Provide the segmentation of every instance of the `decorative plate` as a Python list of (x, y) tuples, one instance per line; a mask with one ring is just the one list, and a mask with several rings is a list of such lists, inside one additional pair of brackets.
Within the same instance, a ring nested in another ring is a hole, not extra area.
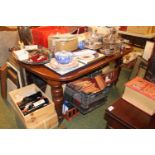
[(57, 62), (55, 58), (52, 58), (50, 62), (50, 66), (55, 69), (62, 70), (68, 70), (76, 67), (80, 64), (79, 63), (76, 59), (73, 59), (70, 63), (66, 64), (61, 64)]

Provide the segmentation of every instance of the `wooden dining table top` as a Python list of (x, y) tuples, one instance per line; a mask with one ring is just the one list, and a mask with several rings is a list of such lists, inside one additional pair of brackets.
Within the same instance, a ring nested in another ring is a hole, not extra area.
[(111, 56), (107, 56), (100, 59), (92, 62), (86, 65), (71, 72), (64, 75), (61, 75), (50, 69), (43, 65), (36, 65), (26, 64), (22, 62), (18, 61), (19, 65), (29, 71), (43, 78), (51, 80), (49, 79), (51, 79), (55, 81), (63, 81), (61, 82), (70, 81), (76, 79), (80, 77), (88, 74), (94, 71), (104, 67), (105, 65), (109, 64), (109, 63), (121, 58), (125, 55), (132, 51), (131, 50), (130, 48), (130, 50), (126, 50), (120, 53), (120, 52), (115, 54)]

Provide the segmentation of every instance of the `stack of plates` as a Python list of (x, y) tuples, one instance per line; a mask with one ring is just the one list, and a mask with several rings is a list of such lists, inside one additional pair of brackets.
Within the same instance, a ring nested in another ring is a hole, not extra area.
[(49, 64), (50, 64), (51, 67), (55, 69), (62, 70), (67, 70), (77, 67), (79, 64), (77, 60), (75, 59), (73, 59), (70, 63), (66, 64), (61, 64), (57, 62), (55, 58), (52, 58)]

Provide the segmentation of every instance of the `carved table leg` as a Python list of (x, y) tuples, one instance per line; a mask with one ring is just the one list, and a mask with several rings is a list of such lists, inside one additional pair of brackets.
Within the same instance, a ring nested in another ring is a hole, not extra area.
[(51, 87), (51, 93), (53, 100), (55, 104), (56, 111), (58, 115), (59, 120), (63, 119), (62, 112), (63, 97), (63, 92), (62, 83), (57, 81), (48, 81), (48, 83)]

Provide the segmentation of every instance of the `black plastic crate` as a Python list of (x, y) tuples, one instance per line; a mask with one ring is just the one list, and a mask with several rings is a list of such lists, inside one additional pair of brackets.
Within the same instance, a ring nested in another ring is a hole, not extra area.
[(66, 100), (71, 104), (77, 108), (82, 114), (85, 114), (91, 111), (104, 104), (107, 99), (108, 94), (110, 90), (110, 87), (112, 86), (108, 86), (103, 90), (99, 92), (91, 94), (86, 94), (82, 92), (79, 92), (73, 89), (68, 86), (67, 85), (65, 91), (64, 96), (65, 100)]
[[(84, 115), (92, 111), (101, 106), (105, 104), (107, 100), (107, 97), (103, 98), (102, 99), (95, 102), (91, 104), (90, 104), (88, 108), (83, 108), (80, 106), (76, 104), (78, 103), (74, 100), (75, 101), (70, 101), (70, 105), (71, 104), (80, 111), (80, 113)], [(67, 96), (66, 97), (67, 99)]]
[[(111, 88), (113, 84), (115, 84), (118, 78), (118, 68), (116, 68), (111, 71), (105, 74), (101, 74), (99, 73), (105, 82), (106, 83), (106, 87), (102, 90), (99, 91), (95, 93), (84, 93), (84, 92), (79, 90), (72, 86), (72, 83), (67, 84), (64, 92), (64, 96), (65, 100), (66, 100), (71, 104), (77, 108), (82, 114), (85, 114), (95, 109), (101, 105), (103, 105), (107, 99), (107, 97)], [(83, 78), (79, 81), (84, 81), (89, 79), (90, 80), (93, 82), (95, 82), (94, 75), (93, 78)], [(76, 83), (78, 81), (77, 79)]]

